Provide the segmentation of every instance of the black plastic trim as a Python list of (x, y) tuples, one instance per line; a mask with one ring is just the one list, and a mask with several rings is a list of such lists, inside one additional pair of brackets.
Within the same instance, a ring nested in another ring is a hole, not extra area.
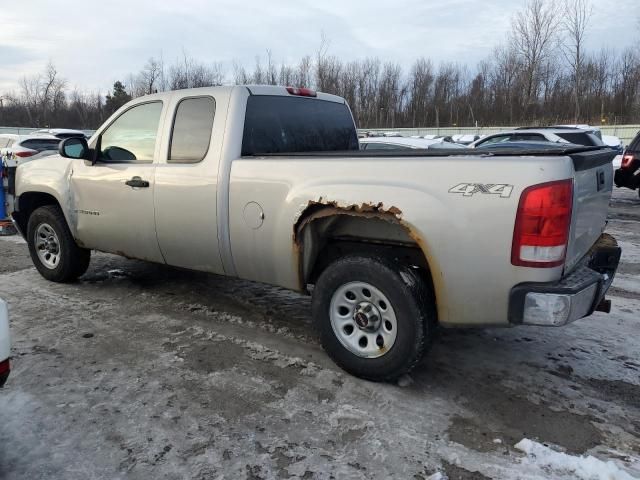
[[(365, 158), (417, 157), (471, 156), (491, 157), (514, 156), (570, 156), (573, 160), (573, 155), (589, 152), (597, 152), (605, 150), (607, 155), (611, 155), (609, 162), (614, 158), (615, 152), (609, 148), (594, 146), (572, 146), (570, 147), (561, 147), (550, 149), (498, 149), (494, 150), (490, 148), (474, 149), (410, 149), (388, 150), (359, 150), (312, 152), (300, 152), (265, 154), (250, 155), (243, 158), (282, 157), (305, 157), (312, 158), (316, 157)], [(579, 161), (584, 163), (584, 159)]]
[(570, 155), (573, 162), (575, 171), (582, 171), (587, 170), (608, 164), (610, 164), (617, 154), (616, 151), (608, 147), (604, 147), (589, 151), (579, 152)]

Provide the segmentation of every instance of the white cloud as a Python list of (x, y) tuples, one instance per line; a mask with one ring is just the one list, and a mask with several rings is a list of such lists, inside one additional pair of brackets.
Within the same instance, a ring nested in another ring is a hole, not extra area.
[[(114, 81), (140, 69), (149, 57), (162, 55), (168, 63), (179, 57), (184, 50), (202, 62), (222, 61), (229, 72), (234, 59), (251, 67), (256, 55), (264, 55), (269, 48), (278, 62), (292, 63), (318, 49), (322, 31), (330, 41), (330, 53), (345, 59), (377, 56), (386, 61), (397, 61), (406, 68), (418, 57), (425, 56), (436, 62), (455, 61), (473, 66), (490, 53), (493, 47), (503, 39), (508, 31), (511, 16), (525, 1), (495, 0), (480, 3), (474, 0), (407, 0), (396, 2), (377, 0), (272, 1), (188, 0), (165, 2), (150, 0), (114, 0), (107, 2), (68, 0), (32, 0), (12, 3), (10, 8), (3, 7), (0, 29), (0, 91), (15, 88), (22, 76), (38, 73), (51, 59), (71, 85), (86, 90), (108, 90)], [(627, 46), (640, 35), (634, 0), (617, 0), (615, 10), (609, 0), (594, 0), (594, 14), (591, 21), (588, 42), (590, 48)]]

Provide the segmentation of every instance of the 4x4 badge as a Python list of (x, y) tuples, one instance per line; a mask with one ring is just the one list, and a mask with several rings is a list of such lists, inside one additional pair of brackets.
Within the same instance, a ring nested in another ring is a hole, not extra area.
[(468, 183), (461, 183), (449, 189), (448, 193), (454, 193), (461, 194), (466, 197), (472, 196), (476, 193), (499, 195), (502, 198), (509, 198), (515, 186), (507, 184), (490, 184)]

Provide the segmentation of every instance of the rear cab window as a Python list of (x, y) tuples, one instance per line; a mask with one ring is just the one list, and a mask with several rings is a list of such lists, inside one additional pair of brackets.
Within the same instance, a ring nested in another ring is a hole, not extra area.
[(247, 100), (247, 104), (242, 146), (242, 156), (265, 154), (359, 150), (357, 134), (351, 114), (346, 104), (312, 98), (258, 95), (252, 95)]
[(173, 123), (171, 136), (168, 163), (197, 163), (204, 159), (208, 151), (212, 132), (215, 109), (215, 99), (208, 97), (191, 97), (182, 99), (177, 107)]

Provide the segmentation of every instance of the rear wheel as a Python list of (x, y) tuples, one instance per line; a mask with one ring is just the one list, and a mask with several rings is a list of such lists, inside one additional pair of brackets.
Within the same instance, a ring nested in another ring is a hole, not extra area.
[(357, 376), (376, 381), (391, 381), (410, 371), (421, 358), (433, 334), (435, 321), (434, 303), (429, 291), (415, 269), (395, 264), (392, 260), (376, 257), (351, 256), (337, 260), (326, 268), (320, 276), (314, 288), (312, 303), (314, 322), (320, 334), (322, 346), (328, 354), (340, 367)]
[(62, 211), (57, 206), (47, 205), (34, 210), (29, 218), (27, 228), (27, 240), (31, 257), (35, 267), (44, 278), (57, 282), (67, 282), (75, 280), (86, 272), (90, 261), (90, 250), (80, 248), (76, 243), (68, 227)]

